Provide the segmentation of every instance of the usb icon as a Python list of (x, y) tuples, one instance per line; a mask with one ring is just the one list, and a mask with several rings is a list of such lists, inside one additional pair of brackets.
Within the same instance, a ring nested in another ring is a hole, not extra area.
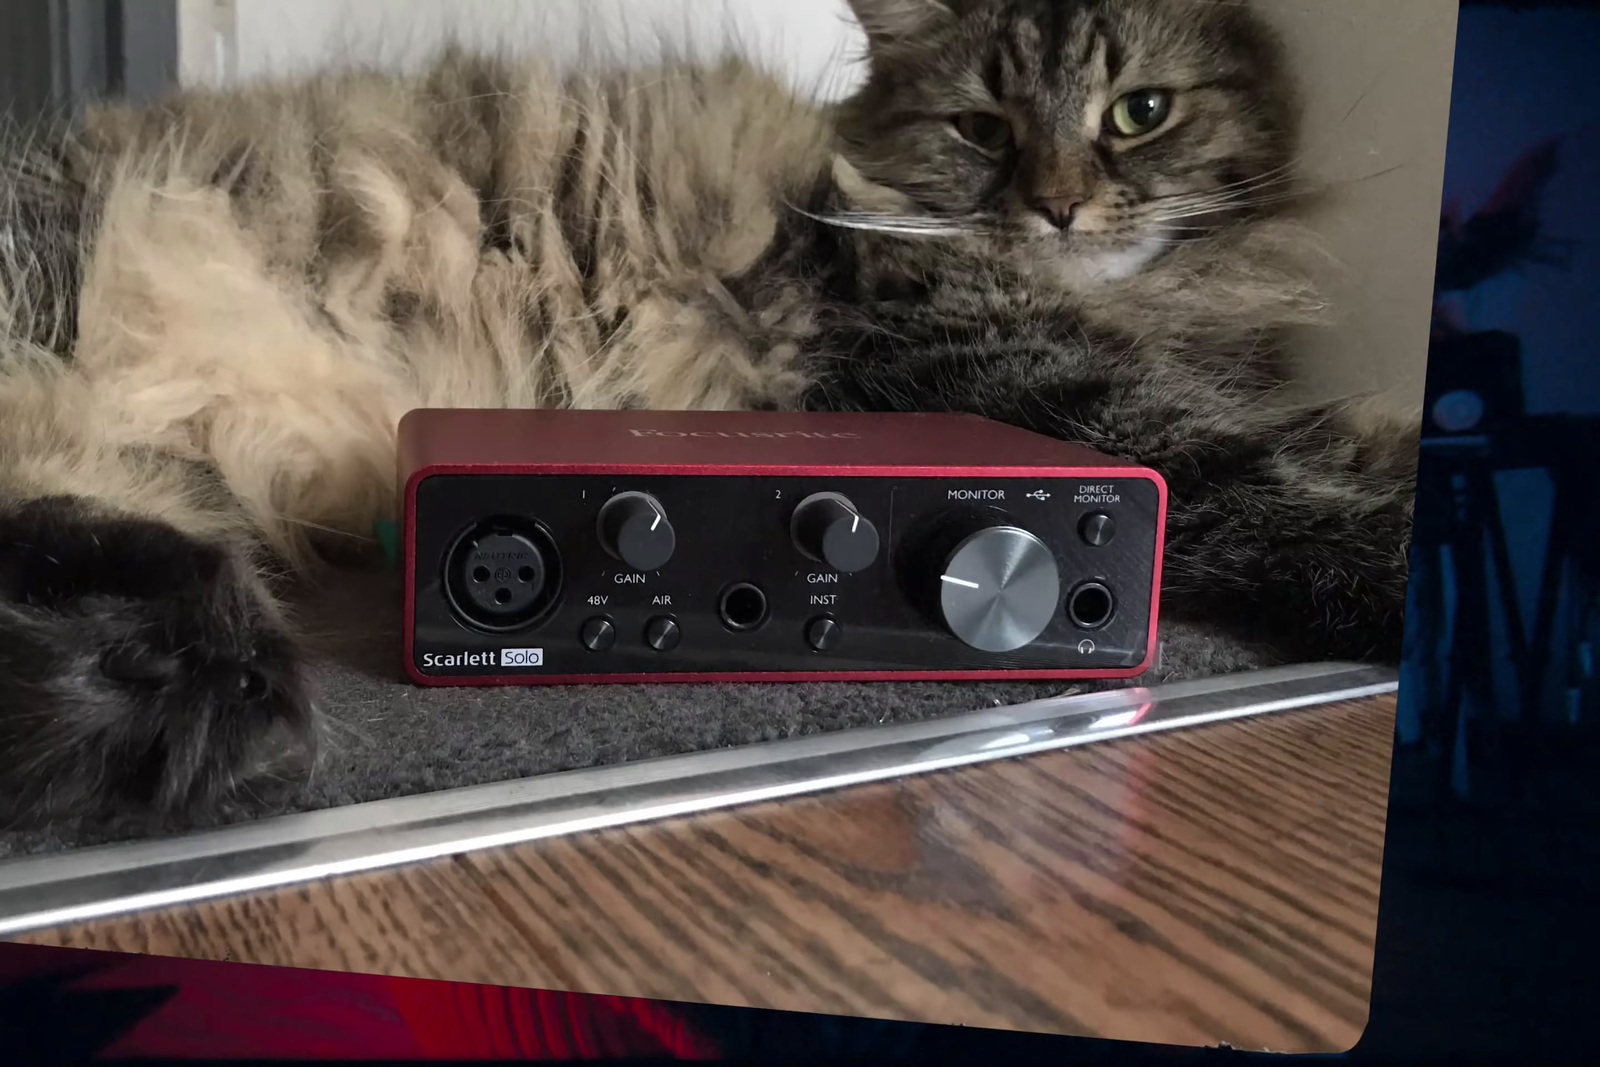
[(1042, 502), (1046, 501), (1050, 498), (1051, 494), (1042, 489), (1026, 495), (1030, 498)]

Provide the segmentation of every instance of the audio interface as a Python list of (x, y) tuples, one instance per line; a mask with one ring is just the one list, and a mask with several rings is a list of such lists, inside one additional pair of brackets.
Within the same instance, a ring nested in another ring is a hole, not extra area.
[(1167, 487), (1156, 472), (1076, 446), (970, 415), (422, 409), (408, 413), (399, 426), (406, 671), (420, 685), (457, 685), (680, 681), (1123, 678), (1141, 674), (1154, 658)]

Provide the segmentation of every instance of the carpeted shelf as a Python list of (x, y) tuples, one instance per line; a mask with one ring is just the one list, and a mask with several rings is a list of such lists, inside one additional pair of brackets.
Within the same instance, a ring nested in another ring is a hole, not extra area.
[[(342, 575), (299, 604), (299, 617), (322, 657), (317, 677), (331, 726), (320, 762), (309, 780), (264, 784), (207, 826), (585, 768), (888, 723), (904, 723), (1091, 689), (1054, 683), (887, 683), (749, 684), (423, 689), (403, 679), (399, 665), (398, 576), (384, 571)], [(1270, 665), (1260, 654), (1200, 630), (1166, 624), (1158, 666), (1139, 683), (1149, 684), (1237, 672)], [(49, 828), (0, 833), (0, 856), (56, 851), (197, 827), (62, 823)]]

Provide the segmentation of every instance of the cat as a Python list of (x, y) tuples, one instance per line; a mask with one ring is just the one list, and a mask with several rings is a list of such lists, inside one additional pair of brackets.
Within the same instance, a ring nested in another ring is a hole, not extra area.
[(99, 103), (70, 125), (12, 135), (0, 168), (0, 795), (14, 818), (206, 809), (261, 771), (313, 759), (319, 720), (279, 583), (360, 548), (395, 507), (395, 424), (409, 408), (482, 406), (695, 409), (960, 410), (990, 416), (1156, 466), (1172, 489), (1163, 610), (1270, 643), (1283, 658), (1396, 658), (1400, 640), (1417, 441), (1408, 423), (1359, 418), (1351, 405), (1290, 403), (1283, 333), (1325, 315), (1304, 263), (1315, 245), (1295, 219), (1298, 94), (1279, 40), (1248, 6), (1204, 0), (849, 0), (868, 41), (863, 85), (840, 103), (815, 102), (743, 59), (571, 71), (451, 49), (421, 74), (354, 69), (233, 89), (180, 91), (154, 104)]

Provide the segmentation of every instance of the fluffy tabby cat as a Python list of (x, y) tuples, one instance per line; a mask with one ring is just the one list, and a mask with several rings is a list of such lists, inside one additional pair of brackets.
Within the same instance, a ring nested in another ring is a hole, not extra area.
[(394, 431), (401, 414), (418, 405), (971, 410), (1154, 465), (1171, 481), (1167, 611), (1272, 639), (1283, 656), (1395, 657), (1401, 633), (1414, 445), (1408, 432), (1363, 428), (1341, 408), (1292, 406), (1283, 399), (1279, 333), (1322, 310), (1296, 259), (1306, 243), (1293, 223), (1296, 99), (1278, 43), (1242, 4), (1209, 0), (850, 0), (871, 41), (867, 82), (837, 107), (808, 102), (744, 62), (575, 73), (452, 52), (416, 77), (357, 70), (224, 92), (184, 92), (151, 107), (97, 106), (72, 127), (16, 137), (0, 161), (0, 786), (13, 813), (162, 810), (205, 805), (316, 728), (298, 651), (271, 580), (365, 537), (394, 509)]

